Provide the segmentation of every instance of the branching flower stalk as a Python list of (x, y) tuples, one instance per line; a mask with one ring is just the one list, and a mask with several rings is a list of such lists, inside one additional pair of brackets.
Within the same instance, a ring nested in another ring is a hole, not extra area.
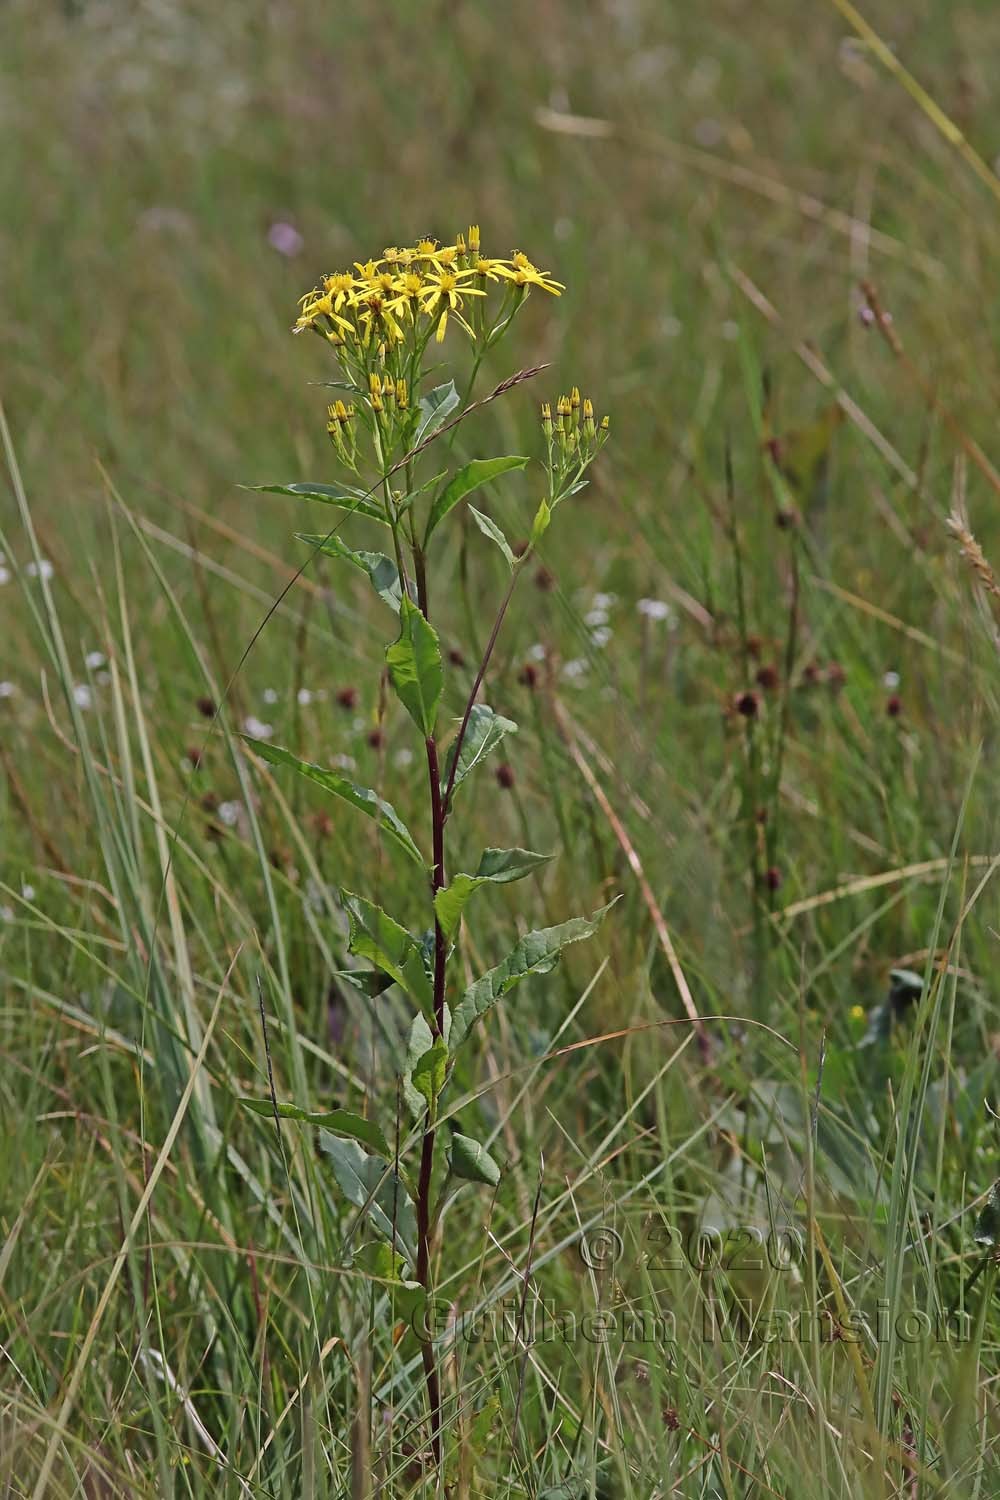
[[(471, 506), (470, 495), (531, 463), (522, 454), (453, 462), (451, 443), (439, 443), (473, 407), (471, 388), (485, 355), (505, 337), (532, 289), (559, 297), (563, 286), (519, 252), (502, 259), (482, 254), (478, 226), (448, 246), (427, 239), (326, 277), (302, 299), (294, 332), (312, 331), (331, 347), (338, 378), (327, 383), (340, 392), (327, 407), (327, 428), (337, 465), (353, 482), (260, 485), (255, 488), (322, 501), (344, 513), (328, 534), (299, 536), (309, 547), (361, 570), (397, 619), (398, 633), (385, 650), (389, 683), (422, 738), (427, 768), (431, 842), (429, 861), (389, 801), (338, 772), (306, 762), (267, 741), (249, 740), (263, 760), (293, 769), (377, 822), (387, 845), (420, 867), (428, 884), (427, 926), (413, 933), (373, 902), (348, 890), (340, 892), (355, 964), (340, 974), (373, 1005), (394, 985), (414, 1006), (401, 1085), (421, 1145), (415, 1175), (375, 1119), (338, 1108), (318, 1112), (302, 1101), (277, 1105), (278, 1115), (317, 1124), (338, 1185), (374, 1239), (354, 1252), (354, 1262), (386, 1284), (414, 1327), (433, 1292), (434, 1237), (448, 1194), (471, 1182), (497, 1187), (501, 1168), (475, 1139), (452, 1135), (446, 1178), (435, 1194), (441, 1099), (452, 1077), (456, 1053), (482, 1018), (525, 976), (551, 971), (566, 945), (592, 935), (607, 909), (523, 936), (503, 960), (480, 977), (455, 1001), (449, 994), (449, 965), (470, 900), (481, 886), (515, 881), (538, 870), (551, 857), (523, 849), (485, 849), (474, 873), (449, 873), (445, 836), (459, 790), (478, 765), (516, 726), (479, 699), (488, 668), (521, 575), (559, 506), (585, 486), (587, 471), (608, 438), (608, 423), (576, 389), (541, 408), (543, 492), (535, 507), (527, 547), (516, 557), (498, 521)], [(439, 527), (463, 508), (503, 558), (510, 575), (454, 736), (438, 725), (445, 666), (432, 619), (428, 563)], [(453, 378), (429, 388), (430, 355), (454, 327), (473, 346), (472, 369), (462, 398)], [(433, 1340), (421, 1339), (433, 1459), (442, 1460), (442, 1397)], [(347, 519), (388, 530), (392, 553), (352, 549), (339, 536)], [(505, 380), (486, 400), (507, 394), (537, 370)], [(271, 1113), (274, 1101), (246, 1100), (258, 1112)]]

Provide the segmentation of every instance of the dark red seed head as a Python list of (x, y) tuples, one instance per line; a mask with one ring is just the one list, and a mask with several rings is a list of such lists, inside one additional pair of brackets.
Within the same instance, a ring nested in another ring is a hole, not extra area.
[(200, 767), (202, 759), (202, 752), (200, 748), (196, 747), (188, 747), (185, 752), (185, 756), (192, 768), (196, 770)]
[(532, 690), (536, 688), (538, 681), (538, 671), (536, 666), (532, 663), (525, 663), (520, 671), (518, 679), (519, 683)]
[(756, 683), (765, 691), (773, 691), (778, 687), (780, 679), (777, 668), (770, 664), (763, 664), (756, 673)]
[(384, 735), (380, 728), (373, 728), (367, 735), (367, 744), (374, 749), (380, 749), (384, 743)]
[(758, 713), (759, 703), (757, 695), (748, 690), (737, 697), (735, 706), (738, 713), (748, 719), (755, 719)]
[(451, 648), (448, 653), (449, 662), (454, 666), (459, 668), (465, 666), (465, 658), (461, 650), (457, 648)]
[(504, 789), (510, 789), (514, 786), (515, 778), (512, 767), (508, 763), (504, 762), (499, 765), (495, 771), (495, 778), (499, 786)]
[(345, 686), (337, 691), (336, 698), (338, 705), (347, 710), (355, 708), (358, 701), (358, 694), (356, 688), (349, 686)]
[(662, 1415), (665, 1427), (670, 1431), (677, 1431), (680, 1425), (680, 1419), (677, 1409), (671, 1406), (665, 1406), (662, 1411)]
[(216, 706), (214, 700), (208, 696), (203, 696), (198, 698), (196, 704), (198, 711), (203, 717), (208, 718), (214, 717), (216, 710)]
[(545, 592), (551, 591), (555, 586), (555, 577), (548, 569), (541, 567), (536, 571), (534, 580), (537, 588)]
[(513, 543), (511, 550), (516, 557), (522, 557), (528, 550), (530, 543), (527, 539), (519, 539)]
[(765, 884), (768, 890), (773, 891), (777, 891), (781, 886), (783, 877), (781, 872), (777, 867), (773, 866), (766, 870), (764, 878)]
[(819, 682), (821, 677), (821, 669), (819, 665), (816, 661), (810, 661), (806, 665), (803, 671), (803, 679), (806, 684), (813, 685)]
[(889, 717), (894, 718), (899, 716), (902, 711), (902, 703), (901, 699), (898, 695), (894, 694), (888, 698), (886, 705), (886, 711)]
[(846, 672), (839, 662), (834, 661), (828, 664), (826, 671), (826, 676), (827, 682), (831, 687), (836, 689), (842, 687), (846, 681)]

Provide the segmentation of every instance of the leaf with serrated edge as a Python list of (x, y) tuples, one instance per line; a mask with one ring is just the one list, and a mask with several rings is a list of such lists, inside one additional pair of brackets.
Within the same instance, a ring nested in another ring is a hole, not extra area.
[(439, 1038), (419, 1057), (411, 1069), (410, 1078), (413, 1087), (433, 1111), (444, 1086), (448, 1056), (448, 1048)]
[(439, 640), (436, 632), (416, 605), (404, 596), (401, 603), (400, 616), (401, 631), (398, 640), (387, 648), (385, 656), (393, 689), (426, 739), (433, 733), (438, 707), (443, 689), (443, 672)]
[[(486, 704), (475, 704), (471, 710), (461, 748), (453, 791), (457, 789), (481, 760), (494, 749), (507, 734), (517, 732), (518, 726), (512, 721), (498, 714)], [(454, 760), (454, 743), (449, 751), (443, 785), (447, 786)]]
[(245, 486), (239, 487), (252, 491), (273, 493), (305, 499), (312, 499), (335, 506), (348, 512), (360, 514), (388, 526), (389, 522), (380, 506), (367, 498), (365, 492), (344, 487), (337, 488), (316, 483), (295, 483), (291, 484), (272, 484)]
[(424, 860), (412, 837), (392, 806), (373, 791), (356, 785), (335, 771), (325, 769), (300, 759), (286, 749), (249, 736), (241, 736), (261, 758), (273, 764), (290, 767), (375, 820), (390, 839), (420, 865), (424, 867)]
[(340, 1110), (321, 1112), (310, 1112), (290, 1103), (274, 1103), (269, 1099), (264, 1100), (242, 1097), (239, 1102), (255, 1113), (273, 1118), (275, 1113), (280, 1117), (327, 1128), (337, 1134), (358, 1140), (387, 1156), (391, 1154), (383, 1133), (378, 1125), (350, 1111)]
[(591, 937), (597, 931), (607, 912), (615, 902), (611, 902), (588, 918), (575, 918), (557, 926), (528, 933), (517, 944), (504, 961), (479, 979), (468, 989), (454, 1012), (450, 1042), (452, 1052), (463, 1042), (473, 1024), (484, 1015), (513, 987), (529, 974), (549, 972), (558, 961), (562, 949), (569, 944)]
[(485, 1184), (494, 1187), (500, 1182), (500, 1168), (484, 1147), (473, 1139), (456, 1133), (452, 1139), (449, 1163), (452, 1174), (456, 1177)]
[(352, 550), (336, 537), (296, 533), (296, 538), (322, 554), (350, 562), (369, 577), (376, 594), (398, 615), (402, 596), (399, 574), (395, 563), (383, 553)]
[(490, 848), (484, 851), (476, 875), (461, 873), (454, 875), (449, 885), (439, 890), (434, 897), (435, 912), (445, 935), (450, 939), (457, 930), (464, 907), (474, 892), (482, 885), (488, 883), (508, 883), (525, 877), (554, 857), (517, 848), (508, 850)]
[(413, 442), (414, 448), (439, 429), (458, 405), (460, 400), (454, 381), (452, 380), (433, 389), (420, 400), (418, 408), (420, 416)]
[(515, 559), (512, 551), (502, 531), (490, 518), (469, 504), (468, 508), (481, 532), (496, 544), (502, 553), (512, 572), (515, 566)]
[(350, 919), (349, 949), (353, 953), (368, 960), (391, 977), (421, 1005), (432, 1004), (432, 989), (421, 959), (417, 965), (410, 962), (416, 952), (419, 956), (419, 948), (411, 934), (379, 907), (365, 898), (344, 890), (340, 896)]
[(339, 1137), (324, 1130), (320, 1134), (320, 1145), (331, 1161), (336, 1180), (344, 1195), (353, 1206), (366, 1211), (377, 1231), (394, 1243), (410, 1264), (415, 1263), (417, 1232), (416, 1217), (412, 1201), (402, 1183), (382, 1156), (367, 1154), (356, 1141)]
[[(412, 1072), (420, 1060), (436, 1043), (427, 1017), (420, 1011), (413, 1018), (406, 1051), (406, 1063), (402, 1077), (402, 1089), (408, 1108), (415, 1119), (420, 1118), (424, 1112), (425, 1100), (412, 1081)], [(444, 1023), (444, 1045), (448, 1045), (450, 1039), (451, 1017), (449, 1008), (446, 1004)]]
[(425, 535), (425, 544), (441, 520), (469, 494), (478, 488), (505, 473), (518, 469), (523, 469), (530, 460), (525, 456), (513, 455), (499, 458), (473, 460), (458, 470), (434, 502), (429, 515)]

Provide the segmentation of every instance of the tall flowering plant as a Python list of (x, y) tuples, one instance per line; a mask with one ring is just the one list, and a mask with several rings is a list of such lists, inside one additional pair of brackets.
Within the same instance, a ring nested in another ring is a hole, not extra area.
[[(504, 959), (466, 987), (451, 979), (452, 959), (472, 899), (483, 888), (523, 879), (551, 857), (520, 848), (485, 848), (474, 870), (451, 871), (447, 835), (460, 792), (516, 724), (494, 711), (481, 695), (492, 654), (519, 579), (560, 505), (584, 486), (587, 471), (608, 438), (608, 424), (576, 390), (541, 408), (540, 482), (528, 543), (516, 555), (497, 521), (473, 506), (469, 496), (532, 462), (522, 455), (477, 458), (457, 465), (443, 439), (476, 404), (470, 393), (483, 357), (505, 337), (532, 289), (557, 297), (564, 288), (519, 252), (504, 260), (482, 254), (478, 226), (446, 246), (427, 239), (327, 277), (303, 298), (294, 331), (317, 334), (332, 352), (340, 394), (326, 408), (332, 453), (343, 477), (335, 484), (298, 483), (255, 487), (323, 502), (344, 514), (327, 535), (300, 537), (309, 547), (364, 573), (396, 623), (385, 652), (386, 676), (422, 743), (427, 773), (429, 852), (379, 791), (357, 785), (337, 770), (308, 763), (265, 740), (248, 740), (262, 759), (294, 770), (376, 823), (404, 869), (412, 865), (426, 893), (426, 921), (413, 932), (363, 894), (341, 892), (355, 965), (342, 976), (372, 1002), (394, 985), (413, 1006), (401, 1089), (414, 1123), (409, 1137), (392, 1148), (379, 1121), (341, 1109), (313, 1112), (307, 1102), (245, 1101), (252, 1109), (319, 1124), (338, 1186), (370, 1226), (369, 1267), (413, 1313), (433, 1293), (437, 1229), (446, 1200), (468, 1182), (497, 1187), (501, 1170), (483, 1146), (471, 1137), (452, 1133), (444, 1163), (438, 1122), (458, 1051), (497, 1003), (526, 976), (551, 971), (565, 945), (592, 936), (608, 908), (521, 936)], [(456, 723), (440, 723), (446, 669), (431, 608), (430, 564), (442, 529), (463, 508), (503, 558), (509, 577), (472, 685)], [(461, 395), (454, 379), (441, 380), (439, 350), (452, 328), (473, 345), (471, 372)], [(442, 1401), (434, 1343), (422, 1340), (432, 1450), (441, 1456)], [(383, 528), (387, 551), (354, 550), (340, 537), (341, 524), (358, 516)], [(484, 399), (501, 397), (534, 372), (519, 372)]]

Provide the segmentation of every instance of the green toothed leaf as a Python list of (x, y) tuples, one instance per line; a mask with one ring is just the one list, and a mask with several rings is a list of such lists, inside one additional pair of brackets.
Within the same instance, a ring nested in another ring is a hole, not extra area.
[(349, 951), (366, 959), (390, 977), (424, 1007), (432, 1004), (432, 988), (424, 966), (419, 945), (408, 932), (378, 906), (364, 898), (345, 890), (340, 894), (350, 920)]
[(364, 515), (385, 525), (389, 524), (383, 509), (379, 504), (366, 497), (365, 491), (346, 486), (336, 487), (309, 482), (304, 483), (239, 486), (252, 491), (273, 493), (320, 501), (348, 512)]
[(287, 750), (250, 736), (241, 736), (261, 758), (275, 765), (287, 766), (356, 808), (380, 824), (387, 837), (419, 864), (424, 866), (424, 860), (410, 833), (391, 805), (371, 790), (357, 785), (335, 771), (325, 769), (300, 759)]
[(469, 988), (454, 1012), (449, 1046), (453, 1053), (466, 1037), (472, 1026), (496, 1004), (507, 992), (528, 975), (549, 972), (556, 964), (563, 948), (569, 944), (591, 937), (599, 928), (613, 901), (587, 918), (575, 918), (557, 926), (532, 932), (525, 935), (502, 963), (484, 975)]
[(429, 516), (424, 539), (425, 545), (441, 520), (468, 495), (483, 485), (510, 471), (524, 468), (530, 459), (523, 456), (508, 456), (489, 459), (473, 460), (458, 470), (434, 502)]
[(386, 657), (390, 679), (395, 691), (425, 739), (432, 736), (443, 687), (443, 669), (438, 635), (417, 606), (404, 596), (401, 602), (400, 614), (401, 632), (398, 640), (387, 648)]
[(454, 1176), (467, 1180), (481, 1183), (494, 1187), (500, 1182), (500, 1168), (483, 1146), (471, 1138), (457, 1133), (452, 1138), (449, 1161), (451, 1171)]
[(448, 886), (439, 890), (434, 899), (435, 913), (445, 934), (450, 940), (456, 932), (465, 906), (472, 895), (481, 885), (488, 883), (508, 883), (525, 877), (554, 857), (517, 848), (505, 850), (491, 848), (484, 851), (476, 875), (461, 873), (455, 875)]
[(393, 1244), (411, 1265), (416, 1263), (417, 1224), (413, 1203), (401, 1181), (383, 1156), (367, 1154), (356, 1141), (339, 1137), (324, 1130), (320, 1132), (320, 1145), (330, 1160), (336, 1181), (347, 1200), (354, 1206), (365, 1211), (376, 1231)]
[[(481, 761), (494, 749), (507, 734), (517, 732), (517, 725), (512, 721), (495, 713), (493, 709), (483, 703), (472, 707), (458, 760), (458, 768), (455, 775), (454, 790), (456, 790)], [(443, 783), (446, 788), (451, 775), (456, 741), (449, 750)]]
[(512, 572), (515, 566), (515, 559), (512, 551), (502, 531), (489, 517), (479, 511), (470, 504), (468, 508), (481, 532), (495, 543), (502, 553)]
[(242, 1096), (239, 1102), (256, 1114), (273, 1118), (275, 1113), (280, 1117), (326, 1128), (336, 1134), (352, 1138), (387, 1156), (391, 1154), (383, 1133), (377, 1124), (349, 1111), (337, 1110), (322, 1112), (310, 1112), (290, 1103), (274, 1103), (269, 1099), (257, 1099)]
[(297, 533), (297, 539), (325, 555), (349, 562), (368, 576), (376, 593), (395, 613), (399, 613), (402, 595), (399, 573), (394, 562), (381, 552), (355, 551), (349, 548), (335, 536), (323, 536)]
[(418, 402), (419, 417), (412, 445), (415, 447), (438, 431), (458, 405), (460, 399), (454, 381), (454, 379), (433, 389)]

